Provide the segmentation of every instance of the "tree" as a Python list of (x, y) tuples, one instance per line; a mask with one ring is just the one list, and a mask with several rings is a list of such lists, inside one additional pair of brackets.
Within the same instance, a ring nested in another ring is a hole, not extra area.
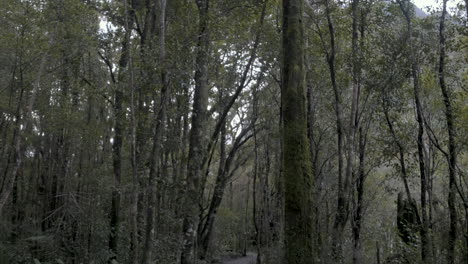
[(0, 188), (0, 263), (29, 263), (207, 263), (242, 254), (244, 258), (262, 264), (305, 263), (431, 263), (454, 263), (467, 259), (468, 200), (466, 194), (467, 138), (465, 1), (459, 0), (456, 12), (450, 12), (448, 1), (429, 13), (405, 0), (390, 1), (233, 0), (124, 0), (102, 1), (78, 0), (0, 1)]
[(423, 144), (424, 128), (423, 112), (420, 95), (421, 86), (420, 88), (419, 64), (415, 49), (414, 48), (412, 19), (413, 7), (409, 1), (404, 1), (398, 0), (398, 3), (406, 21), (407, 27), (407, 37), (410, 50), (410, 55), (411, 73), (413, 81), (414, 97), (416, 108), (416, 118), (418, 125), (418, 133), (417, 138), (418, 154), (421, 185), (421, 189), (420, 193), (421, 199), (421, 213), (422, 217), (421, 238), (421, 254), (423, 262), (428, 263), (432, 263), (432, 259), (430, 247), (429, 222), (427, 214), (427, 178)]
[(189, 264), (194, 263), (195, 258), (194, 253), (194, 245), (196, 238), (198, 222), (198, 207), (204, 159), (206, 154), (205, 146), (206, 142), (205, 133), (205, 129), (208, 117), (207, 115), (208, 95), (209, 89), (207, 81), (207, 71), (209, 44), (209, 0), (197, 0), (198, 14), (199, 19), (196, 62), (195, 78), (195, 89), (192, 113), (191, 129), (190, 134), (189, 145), (186, 193), (184, 204), (184, 213), (183, 234), (184, 238), (181, 259), (181, 264)]
[(448, 90), (446, 86), (445, 77), (446, 35), (445, 37), (445, 23), (447, 12), (447, 0), (444, 0), (442, 4), (442, 13), (440, 18), (439, 35), (439, 46), (440, 51), (439, 56), (439, 66), (438, 70), (439, 78), (439, 84), (442, 94), (445, 107), (445, 114), (447, 126), (448, 140), (448, 155), (446, 155), (448, 163), (449, 177), (449, 189), (448, 200), (450, 220), (448, 243), (447, 263), (451, 264), (455, 263), (455, 251), (456, 237), (457, 223), (456, 198), (456, 182), (457, 154), (455, 139), (455, 132), (453, 112), (451, 99)]
[[(118, 64), (118, 74), (117, 79), (113, 79), (115, 87), (114, 104), (114, 131), (115, 131), (112, 148), (113, 167), (114, 175), (114, 188), (112, 192), (112, 203), (110, 214), (110, 223), (109, 248), (112, 253), (111, 260), (117, 257), (118, 238), (120, 229), (121, 188), (122, 174), (122, 160), (121, 155), (124, 131), (125, 111), (123, 104), (124, 98), (124, 89), (129, 83), (127, 68), (130, 55), (130, 38), (133, 24), (127, 7), (127, 0), (124, 0), (124, 4), (125, 8), (124, 13), (124, 31), (125, 31), (121, 45), (122, 48), (120, 58)], [(112, 66), (109, 64), (110, 71), (112, 72)]]
[(282, 111), (283, 171), (283, 176), (285, 187), (285, 244), (286, 264), (299, 264), (312, 263), (313, 259), (312, 236), (311, 200), (312, 180), (309, 145), (307, 135), (307, 117), (305, 91), (305, 76), (304, 57), (303, 0), (283, 0), (283, 24), (282, 29), (283, 35), (282, 60), (281, 107)]

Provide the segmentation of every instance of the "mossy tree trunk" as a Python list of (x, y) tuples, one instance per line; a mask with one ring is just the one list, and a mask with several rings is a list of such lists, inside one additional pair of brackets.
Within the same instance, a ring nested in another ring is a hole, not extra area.
[(283, 60), (281, 93), (283, 156), (283, 174), (285, 186), (285, 242), (286, 264), (301, 264), (313, 262), (312, 249), (312, 225), (311, 208), (312, 172), (307, 131), (307, 122), (304, 59), (303, 0), (283, 0), (283, 45), (282, 50)]
[(181, 257), (181, 264), (190, 264), (195, 263), (194, 244), (197, 236), (197, 232), (199, 209), (198, 201), (200, 196), (200, 190), (204, 159), (206, 152), (206, 146), (207, 140), (205, 136), (205, 131), (208, 113), (207, 111), (209, 88), (207, 84), (207, 70), (209, 50), (209, 33), (208, 29), (209, 13), (209, 0), (197, 0), (196, 3), (198, 8), (199, 20), (198, 32), (199, 32), (196, 49), (197, 53), (196, 57), (195, 84), (191, 129), (189, 139), (189, 147), (187, 173), (187, 182), (184, 207), (183, 234), (183, 245)]

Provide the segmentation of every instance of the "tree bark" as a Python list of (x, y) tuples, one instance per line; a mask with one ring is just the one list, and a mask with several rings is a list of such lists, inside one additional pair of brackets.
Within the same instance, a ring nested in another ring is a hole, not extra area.
[[(261, 231), (258, 216), (258, 212), (257, 189), (257, 179), (259, 175), (259, 153), (257, 141), (257, 136), (255, 124), (254, 125), (254, 152), (255, 160), (254, 158), (253, 179), (253, 189), (252, 193), (253, 199), (253, 209), (252, 213), (254, 229), (254, 234), (255, 244), (257, 251), (257, 255), (256, 264), (262, 264), (261, 259), (262, 261), (262, 252), (260, 244), (261, 240)], [(257, 114), (257, 99), (255, 91), (254, 93), (253, 111), (254, 119)]]
[[(358, 146), (359, 154), (358, 152), (359, 161), (357, 173), (356, 190), (357, 195), (356, 202), (356, 207), (354, 213), (352, 230), (353, 232), (354, 245), (353, 256), (353, 263), (358, 264), (362, 263), (362, 254), (361, 235), (363, 216), (363, 211), (364, 184), (366, 176), (365, 167), (367, 136), (368, 129), (370, 124), (370, 119), (368, 122), (365, 131), (360, 127), (359, 118), (359, 102), (361, 86), (361, 54), (364, 43), (365, 30), (366, 28), (364, 15), (362, 11), (360, 19), (358, 13), (361, 9), (359, 6), (359, 0), (353, 0), (352, 7), (352, 18), (353, 16), (352, 33), (353, 85), (352, 103), (350, 121), (350, 129), (351, 129), (348, 142), (352, 146), (348, 147), (347, 179), (351, 178), (352, 162), (354, 157), (355, 143), (355, 135), (358, 130), (359, 136)], [(360, 21), (361, 38), (359, 45), (358, 42), (359, 35), (358, 28), (358, 22)]]
[(195, 86), (192, 117), (192, 125), (189, 140), (189, 149), (187, 171), (187, 184), (185, 192), (183, 228), (183, 246), (181, 256), (181, 264), (190, 264), (195, 263), (194, 249), (194, 245), (197, 236), (198, 216), (198, 210), (200, 187), (200, 181), (202, 177), (203, 161), (206, 154), (205, 149), (206, 138), (204, 134), (207, 121), (207, 110), (209, 88), (207, 84), (207, 72), (209, 49), (209, 32), (208, 28), (209, 20), (209, 0), (197, 0), (198, 14), (199, 19), (195, 77)]
[(131, 154), (132, 176), (132, 190), (131, 221), (131, 245), (130, 258), (132, 264), (138, 264), (139, 256), (139, 225), (138, 221), (139, 211), (139, 199), (140, 195), (139, 180), (138, 172), (137, 151), (137, 129), (135, 99), (135, 87), (133, 81), (133, 70), (132, 63), (130, 63), (131, 79), (131, 98), (130, 102), (131, 120)]
[(310, 162), (310, 154), (307, 133), (307, 122), (304, 56), (303, 0), (283, 0), (283, 39), (282, 54), (283, 58), (282, 71), (281, 100), (283, 155), (282, 161), (283, 165), (283, 176), (285, 184), (285, 241), (286, 263), (291, 264), (313, 263), (312, 219), (311, 214), (312, 170)]
[(367, 135), (367, 131), (364, 133), (361, 127), (359, 130), (359, 158), (358, 175), (356, 183), (356, 187), (357, 197), (356, 206), (354, 214), (352, 231), (353, 231), (354, 248), (353, 253), (353, 263), (358, 264), (362, 263), (361, 233), (363, 216), (363, 211), (364, 203), (363, 205), (364, 188), (364, 184), (366, 176), (365, 167)]
[(325, 0), (325, 11), (330, 38), (330, 51), (326, 53), (327, 57), (327, 61), (335, 99), (334, 104), (336, 120), (337, 141), (338, 155), (338, 187), (337, 209), (333, 226), (332, 243), (332, 258), (338, 263), (343, 263), (342, 249), (343, 231), (347, 221), (348, 215), (348, 208), (346, 198), (348, 180), (343, 181), (344, 153), (343, 149), (344, 147), (343, 137), (344, 137), (342, 105), (341, 93), (336, 80), (336, 55), (335, 32), (334, 24), (331, 15), (330, 0)]
[(112, 254), (109, 261), (115, 260), (117, 257), (120, 223), (120, 207), (121, 197), (120, 190), (122, 170), (122, 161), (121, 152), (123, 141), (125, 115), (125, 111), (123, 107), (124, 96), (123, 89), (127, 80), (127, 69), (129, 58), (131, 27), (132, 22), (128, 19), (126, 19), (124, 27), (125, 33), (121, 45), (122, 46), (120, 58), (118, 64), (119, 72), (117, 82), (114, 83), (115, 87), (114, 102), (114, 135), (112, 147), (113, 172), (114, 176), (114, 183), (111, 200), (110, 223), (109, 248)]
[(166, 49), (165, 45), (166, 29), (166, 0), (160, 0), (160, 35), (159, 42), (160, 62), (162, 65), (160, 79), (161, 84), (160, 105), (158, 108), (154, 103), (154, 113), (156, 113), (155, 126), (153, 137), (153, 146), (150, 158), (150, 171), (148, 184), (149, 188), (147, 209), (145, 235), (145, 242), (143, 250), (143, 255), (142, 264), (152, 263), (151, 256), (153, 247), (155, 219), (154, 215), (157, 204), (155, 199), (159, 194), (157, 188), (157, 179), (156, 179), (159, 169), (159, 163), (162, 145), (162, 136), (165, 129), (166, 109), (169, 87), (167, 77), (167, 73), (165, 69)]
[(221, 138), (221, 157), (224, 161), (220, 161), (220, 165), (213, 193), (208, 211), (207, 219), (200, 231), (199, 238), (200, 253), (199, 255), (200, 259), (205, 259), (208, 251), (208, 248), (212, 238), (212, 233), (217, 213), (222, 201), (223, 197), (228, 181), (232, 175), (231, 168), (233, 162), (236, 154), (240, 147), (246, 143), (251, 137), (246, 134), (251, 130), (251, 126), (250, 126), (243, 129), (240, 134), (236, 138), (231, 149), (226, 158), (225, 147), (226, 142), (225, 128), (222, 129)]
[(398, 150), (398, 157), (400, 164), (401, 175), (405, 189), (405, 191), (407, 198), (411, 201), (413, 201), (409, 187), (408, 181), (408, 177), (405, 159), (403, 146), (399, 140), (398, 139), (396, 132), (390, 119), (388, 111), (389, 111), (388, 108), (385, 103), (386, 99), (384, 97), (383, 99), (383, 110), (386, 122), (392, 137), (393, 141), (397, 146)]
[(248, 226), (249, 221), (248, 220), (249, 205), (250, 193), (250, 180), (251, 182), (250, 176), (248, 176), (246, 189), (245, 194), (245, 207), (243, 223), (243, 232), (244, 232), (242, 237), (243, 239), (243, 244), (242, 255), (245, 256), (247, 255), (249, 237)]
[(220, 140), (220, 152), (219, 165), (218, 172), (214, 189), (205, 223), (202, 227), (199, 232), (199, 238), (198, 238), (200, 247), (199, 258), (201, 259), (205, 259), (207, 254), (209, 245), (210, 243), (212, 230), (218, 207), (221, 203), (225, 188), (227, 179), (225, 179), (225, 172), (224, 167), (226, 163), (226, 123), (223, 122), (221, 129)]
[(445, 65), (446, 47), (445, 24), (447, 9), (447, 0), (443, 0), (443, 6), (440, 20), (439, 35), (440, 54), (439, 55), (439, 84), (442, 94), (445, 107), (445, 114), (447, 126), (448, 138), (448, 151), (449, 187), (448, 200), (450, 224), (449, 228), (447, 256), (447, 263), (451, 264), (455, 263), (455, 250), (457, 226), (456, 195), (456, 176), (457, 160), (454, 120), (451, 100), (448, 89), (447, 90), (445, 79)]
[(414, 98), (416, 107), (416, 120), (418, 124), (418, 132), (417, 139), (418, 155), (420, 175), (420, 184), (421, 191), (420, 191), (422, 223), (420, 232), (421, 238), (421, 255), (423, 263), (432, 263), (432, 257), (430, 244), (429, 223), (427, 213), (427, 201), (426, 197), (427, 187), (427, 178), (424, 151), (424, 122), (423, 111), (420, 97), (419, 68), (419, 64), (416, 55), (416, 50), (414, 49), (412, 20), (411, 15), (412, 3), (406, 0), (397, 0), (401, 10), (406, 19), (408, 36), (408, 42), (410, 49), (409, 54), (411, 66), (411, 73), (413, 81)]

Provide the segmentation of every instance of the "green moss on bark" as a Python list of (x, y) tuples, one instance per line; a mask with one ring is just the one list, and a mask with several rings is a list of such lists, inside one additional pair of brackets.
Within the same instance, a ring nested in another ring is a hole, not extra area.
[(303, 4), (302, 0), (283, 0), (283, 55), (282, 90), (282, 111), (283, 125), (282, 130), (283, 148), (283, 174), (285, 186), (285, 241), (286, 263), (291, 264), (313, 263), (312, 248), (312, 224), (311, 209), (312, 171), (307, 133), (304, 60), (304, 46), (302, 16)]

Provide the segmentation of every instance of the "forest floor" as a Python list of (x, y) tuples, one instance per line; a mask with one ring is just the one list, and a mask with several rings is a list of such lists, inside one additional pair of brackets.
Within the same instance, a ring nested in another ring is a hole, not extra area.
[(256, 253), (249, 252), (248, 254), (247, 252), (247, 256), (243, 257), (233, 258), (231, 259), (227, 259), (222, 262), (224, 264), (255, 264), (256, 258), (257, 257)]

